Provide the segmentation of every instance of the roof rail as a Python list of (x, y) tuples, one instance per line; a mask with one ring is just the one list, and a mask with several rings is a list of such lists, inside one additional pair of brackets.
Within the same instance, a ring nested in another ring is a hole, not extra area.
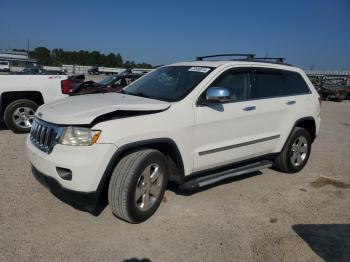
[(258, 58), (254, 57), (253, 60), (259, 60), (266, 61), (275, 60), (275, 63), (282, 63), (280, 64), (284, 63), (285, 58), (278, 57), (274, 57)]
[(217, 54), (219, 55), (214, 55), (202, 56), (196, 57), (196, 61), (203, 61), (204, 58), (222, 57), (234, 56), (235, 57), (247, 57), (244, 59), (251, 60), (249, 59), (254, 59), (255, 55), (256, 54)]

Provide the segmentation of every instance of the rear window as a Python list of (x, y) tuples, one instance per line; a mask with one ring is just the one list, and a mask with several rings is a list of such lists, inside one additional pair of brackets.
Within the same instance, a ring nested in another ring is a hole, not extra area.
[(262, 72), (256, 71), (254, 74), (255, 80), (255, 84), (252, 90), (251, 95), (253, 99), (263, 98), (274, 97), (283, 96), (284, 94), (284, 83), (283, 76), (281, 73), (267, 72)]
[(9, 63), (8, 62), (0, 61), (0, 65), (8, 65)]
[(309, 88), (307, 84), (303, 78), (299, 73), (286, 71), (284, 72), (285, 86), (285, 94), (288, 95), (306, 94), (311, 92), (310, 91)]

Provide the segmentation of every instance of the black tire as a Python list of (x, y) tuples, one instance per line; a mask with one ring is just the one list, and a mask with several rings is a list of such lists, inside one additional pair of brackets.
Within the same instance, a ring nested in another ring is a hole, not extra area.
[[(167, 185), (166, 160), (163, 154), (156, 150), (150, 149), (143, 149), (138, 151), (132, 152), (124, 156), (117, 165), (114, 170), (109, 183), (108, 194), (108, 201), (113, 214), (121, 219), (131, 223), (139, 223), (144, 221), (153, 215), (160, 205), (162, 199)], [(144, 170), (155, 162), (159, 166), (162, 176), (159, 195), (154, 201), (148, 210), (140, 210), (137, 204), (137, 200), (135, 194)]]
[(4, 114), (4, 121), (7, 127), (16, 133), (26, 133), (30, 132), (31, 127), (27, 127), (23, 126), (23, 127), (17, 125), (14, 121), (12, 117), (13, 114), (15, 110), (22, 107), (26, 107), (32, 109), (34, 113), (38, 108), (38, 104), (30, 100), (23, 99), (19, 99), (9, 104), (6, 108)]
[[(302, 170), (306, 164), (309, 158), (311, 150), (311, 145), (312, 143), (311, 138), (309, 132), (305, 129), (304, 128), (296, 127), (293, 131), (285, 145), (283, 149), (275, 160), (275, 168), (279, 170), (280, 171), (288, 173), (294, 173), (298, 172)], [(306, 140), (307, 146), (307, 150), (301, 163), (297, 165), (297, 163), (293, 163), (292, 160), (293, 149), (293, 145), (297, 140), (301, 138), (302, 137)]]

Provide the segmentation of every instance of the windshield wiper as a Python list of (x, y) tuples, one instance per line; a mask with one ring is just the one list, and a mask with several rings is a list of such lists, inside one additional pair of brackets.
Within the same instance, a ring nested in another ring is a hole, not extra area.
[(137, 96), (151, 99), (156, 100), (163, 101), (167, 101), (163, 99), (164, 98), (154, 96), (150, 96), (142, 92), (130, 93), (128, 93), (123, 90), (122, 89), (121, 93), (129, 95)]

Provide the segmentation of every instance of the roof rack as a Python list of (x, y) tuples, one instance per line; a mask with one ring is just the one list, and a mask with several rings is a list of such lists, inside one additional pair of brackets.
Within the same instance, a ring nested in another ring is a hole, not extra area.
[(250, 59), (254, 59), (255, 55), (256, 54), (217, 54), (219, 55), (214, 55), (202, 56), (196, 57), (196, 61), (203, 61), (204, 58), (222, 57), (234, 56), (235, 57), (245, 57), (245, 59), (250, 60)]
[(279, 57), (255, 57), (255, 54), (217, 54), (219, 55), (214, 55), (202, 56), (196, 57), (196, 61), (203, 61), (204, 58), (223, 57), (233, 56), (234, 57), (240, 57), (238, 58), (233, 59), (231, 60), (240, 61), (247, 61), (256, 62), (277, 64), (290, 65), (290, 64), (285, 63), (285, 58)]
[(272, 57), (258, 58), (254, 57), (253, 60), (259, 60), (266, 61), (270, 62), (270, 60), (274, 60), (276, 61), (272, 61), (273, 62), (278, 63), (279, 63), (283, 64), (285, 59), (286, 58), (276, 57)]

